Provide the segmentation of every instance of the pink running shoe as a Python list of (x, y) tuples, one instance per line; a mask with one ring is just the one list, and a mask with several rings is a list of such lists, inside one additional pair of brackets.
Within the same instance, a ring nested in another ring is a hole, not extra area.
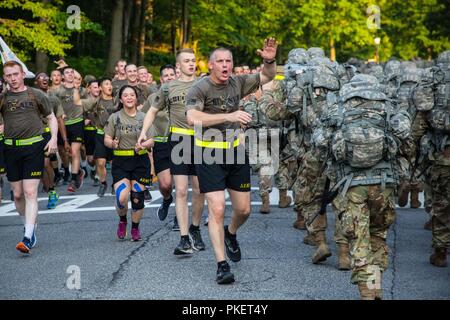
[(118, 226), (117, 233), (118, 238), (122, 240), (127, 236), (127, 232), (126, 228), (127, 226), (127, 222), (120, 221)]
[(142, 240), (140, 234), (140, 232), (138, 228), (132, 228), (131, 231), (131, 241), (140, 241)]

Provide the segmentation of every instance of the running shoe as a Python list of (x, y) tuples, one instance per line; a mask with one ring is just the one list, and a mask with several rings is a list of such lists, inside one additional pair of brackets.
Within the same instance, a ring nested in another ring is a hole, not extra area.
[(219, 265), (217, 271), (216, 278), (216, 282), (219, 284), (229, 284), (234, 282), (235, 281), (233, 273), (231, 273), (229, 264), (225, 261)]
[(126, 226), (127, 228), (127, 222), (121, 221), (120, 221), (118, 226), (117, 233), (118, 238), (122, 240), (127, 236), (127, 231)]
[(173, 201), (173, 198), (171, 194), (170, 197), (170, 198), (166, 200), (165, 198), (157, 211), (157, 215), (160, 221), (164, 221), (166, 218), (167, 217), (170, 205)]
[(182, 255), (193, 254), (193, 249), (191, 243), (189, 239), (181, 238), (179, 243), (177, 247), (176, 247), (174, 251), (174, 255)]
[(152, 197), (148, 189), (146, 188), (144, 191), (144, 198), (145, 202), (150, 202), (152, 199)]
[(104, 184), (101, 183), (98, 190), (97, 195), (99, 197), (103, 197), (105, 194), (107, 187), (107, 186), (108, 185)]
[[(32, 247), (33, 249), (36, 245), (37, 243), (36, 230), (36, 228), (33, 232), (32, 236), (30, 240), (31, 249)], [(25, 234), (25, 226), (23, 230), (24, 232)]]
[(179, 231), (180, 229), (176, 216), (175, 215), (173, 222), (172, 232), (173, 231)]
[(77, 175), (76, 183), (75, 185), (76, 189), (80, 189), (83, 185), (84, 181), (84, 177), (86, 176), (84, 169), (80, 171), (78, 177)]
[(208, 226), (209, 222), (209, 220), (208, 215), (205, 219), (204, 224), (204, 226)]
[(224, 226), (224, 237), (226, 252), (231, 261), (235, 262), (239, 262), (241, 259), (241, 252), (240, 247), (235, 235), (230, 234), (228, 230), (228, 226)]
[(48, 200), (47, 209), (54, 209), (57, 205), (57, 203), (59, 199), (59, 195), (54, 190), (49, 192), (49, 196)]
[(67, 171), (64, 171), (63, 179), (63, 183), (66, 184), (70, 183), (71, 175), (69, 171), (65, 172)]
[(196, 229), (191, 226), (190, 226), (189, 230), (190, 236), (192, 240), (193, 245), (193, 249), (198, 250), (196, 251), (201, 251), (205, 250), (205, 245), (202, 239), (200, 229), (198, 228)]
[(31, 241), (29, 238), (25, 237), (24, 236), (23, 240), (16, 245), (16, 249), (23, 253), (31, 253), (31, 247), (32, 249)]
[(140, 241), (142, 240), (139, 229), (137, 228), (132, 228), (131, 231), (131, 241)]
[(68, 192), (74, 193), (76, 190), (75, 181), (71, 181), (69, 184), (69, 185), (67, 189)]

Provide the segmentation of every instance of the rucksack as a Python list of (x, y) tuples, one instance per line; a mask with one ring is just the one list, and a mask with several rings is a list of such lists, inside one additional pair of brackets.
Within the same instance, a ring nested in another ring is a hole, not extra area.
[(334, 122), (337, 128), (336, 133), (332, 140), (332, 153), (337, 163), (343, 163), (354, 168), (370, 168), (385, 159), (395, 155), (397, 151), (395, 142), (389, 135), (391, 117), (393, 113), (393, 109), (386, 96), (381, 90), (381, 86), (376, 83), (371, 83), (363, 81), (353, 81), (344, 85), (340, 91), (340, 96)]
[(434, 106), (429, 115), (429, 122), (431, 127), (437, 131), (446, 134), (450, 134), (450, 70), (449, 66), (441, 65), (434, 70)]
[(405, 69), (397, 78), (397, 87), (393, 96), (397, 105), (398, 109), (408, 111), (414, 118), (416, 111), (414, 105), (412, 101), (412, 94), (416, 86), (418, 86), (421, 82), (422, 78), (421, 69)]

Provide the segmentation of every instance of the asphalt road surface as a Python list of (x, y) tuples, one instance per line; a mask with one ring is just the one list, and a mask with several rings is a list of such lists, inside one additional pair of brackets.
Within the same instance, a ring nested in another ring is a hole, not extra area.
[[(278, 190), (274, 190), (271, 195), (271, 214), (261, 215), (259, 209), (261, 203), (254, 182), (252, 193), (252, 213), (248, 221), (237, 233), (242, 251), (242, 260), (238, 263), (229, 262), (237, 282), (231, 285), (220, 286), (215, 283), (216, 265), (206, 226), (202, 225), (201, 230), (207, 249), (188, 257), (179, 257), (172, 254), (179, 240), (179, 233), (171, 230), (174, 209), (172, 205), (167, 219), (161, 223), (155, 214), (161, 200), (158, 190), (152, 191), (153, 201), (147, 204), (141, 226), (142, 242), (120, 241), (115, 236), (118, 218), (114, 210), (114, 198), (108, 193), (104, 198), (97, 198), (96, 189), (89, 178), (79, 193), (69, 195), (65, 190), (67, 186), (60, 186), (60, 203), (55, 210), (46, 210), (46, 194), (40, 193), (39, 208), (40, 212), (37, 232), (38, 244), (31, 255), (24, 255), (15, 250), (15, 244), (22, 239), (23, 229), (21, 221), (14, 209), (14, 204), (5, 199), (0, 207), (0, 299), (155, 299), (198, 300), (213, 299), (246, 300), (359, 299), (357, 287), (350, 284), (350, 271), (337, 271), (336, 248), (332, 240), (333, 234), (334, 218), (330, 210), (328, 215), (329, 227), (327, 234), (333, 256), (321, 265), (314, 265), (310, 262), (315, 248), (302, 244), (303, 232), (292, 228), (295, 213), (292, 208), (278, 209)], [(397, 220), (389, 233), (390, 267), (383, 275), (383, 290), (385, 299), (450, 299), (450, 268), (436, 268), (428, 262), (431, 251), (431, 232), (422, 228), (428, 217), (423, 209), (400, 208), (397, 212)], [(231, 206), (227, 201), (226, 212), (226, 222), (230, 220)], [(9, 198), (9, 191), (6, 185), (4, 198)]]

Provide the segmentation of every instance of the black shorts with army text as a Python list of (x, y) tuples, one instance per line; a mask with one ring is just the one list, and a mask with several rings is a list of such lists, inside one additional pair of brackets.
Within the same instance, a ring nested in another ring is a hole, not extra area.
[[(219, 163), (207, 163), (203, 160), (201, 164), (195, 164), (201, 194), (216, 191), (222, 191), (226, 189), (242, 192), (248, 192), (251, 190), (250, 175), (250, 168), (248, 156), (241, 147), (235, 147), (237, 148), (226, 150), (228, 149), (222, 150), (223, 154), (222, 161)], [(204, 154), (205, 150), (215, 158), (217, 149), (200, 148), (202, 149), (202, 154)], [(227, 151), (232, 153), (227, 162), (226, 155), (225, 155)]]
[(44, 148), (47, 143), (43, 139), (30, 145), (15, 145), (14, 140), (12, 144), (8, 144), (5, 138), (4, 155), (6, 166), (7, 177), (10, 182), (15, 182), (27, 179), (41, 179), (44, 168)]
[(143, 185), (150, 185), (151, 181), (151, 170), (150, 160), (147, 153), (144, 153), (140, 155), (128, 156), (120, 156), (113, 154), (112, 169), (113, 182), (114, 184), (123, 179), (126, 179), (130, 181), (134, 180)]

